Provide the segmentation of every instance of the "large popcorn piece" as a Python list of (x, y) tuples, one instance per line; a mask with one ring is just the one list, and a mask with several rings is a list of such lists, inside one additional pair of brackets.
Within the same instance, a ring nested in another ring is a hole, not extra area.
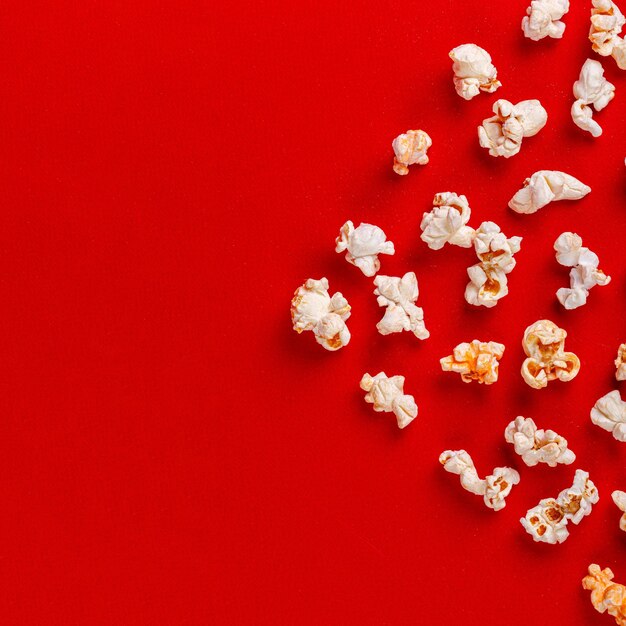
[(626, 442), (626, 402), (622, 400), (618, 390), (613, 390), (602, 397), (597, 401), (591, 411), (591, 419), (592, 423), (611, 433), (616, 440), (622, 442)]
[(477, 306), (494, 307), (500, 299), (508, 294), (508, 281), (506, 275), (512, 271), (516, 264), (513, 255), (520, 250), (522, 237), (515, 237), (507, 238), (500, 230), (499, 226), (492, 222), (483, 222), (480, 226), (473, 241), (476, 253), (480, 262), (468, 268), (467, 272), (470, 279), (465, 291), (465, 298), (468, 303)]
[(375, 278), (374, 283), (376, 287), (374, 294), (378, 296), (377, 301), (380, 306), (386, 306), (387, 308), (383, 317), (377, 325), (378, 331), (384, 335), (404, 331), (411, 331), (419, 339), (427, 339), (431, 333), (425, 328), (423, 309), (415, 305), (419, 294), (417, 278), (414, 272), (408, 272), (402, 278), (379, 275)]
[(619, 526), (621, 530), (626, 532), (626, 492), (617, 490), (612, 492), (612, 498), (615, 504), (623, 513), (621, 517)]
[(614, 577), (613, 571), (609, 568), (601, 570), (599, 565), (595, 564), (591, 564), (588, 569), (589, 574), (582, 580), (582, 585), (584, 589), (591, 590), (591, 600), (592, 604), (597, 611), (601, 613), (608, 612), (609, 615), (615, 618), (615, 621), (618, 626), (626, 626), (626, 586), (612, 582)]
[(568, 447), (568, 441), (551, 430), (538, 429), (533, 419), (518, 416), (515, 420), (511, 421), (505, 431), (505, 441), (514, 444), (515, 452), (521, 456), (525, 464), (532, 467), (540, 463), (545, 463), (554, 468), (558, 463), (569, 465), (575, 460), (576, 456)]
[(440, 455), (439, 460), (446, 471), (460, 476), (460, 481), (463, 488), (477, 495), (482, 495), (486, 506), (496, 511), (500, 510), (506, 506), (505, 498), (509, 495), (513, 486), (519, 483), (520, 477), (517, 471), (508, 467), (499, 467), (494, 469), (492, 474), (483, 479), (479, 478), (473, 461), (468, 453), (464, 450), (447, 450)]
[(577, 200), (582, 198), (590, 192), (591, 188), (567, 173), (558, 171), (541, 170), (534, 173), (531, 177), (526, 179), (523, 186), (513, 197), (509, 202), (508, 206), (517, 213), (526, 214), (534, 213), (553, 201), (564, 200)]
[(380, 373), (373, 377), (366, 373), (360, 381), (360, 388), (367, 392), (365, 396), (366, 402), (373, 404), (374, 410), (378, 412), (393, 412), (397, 419), (398, 428), (405, 428), (418, 415), (418, 409), (413, 396), (404, 394), (403, 390), (405, 378), (397, 375), (390, 378), (386, 376), (384, 372)]
[(414, 164), (425, 165), (430, 161), (426, 153), (433, 143), (430, 137), (424, 130), (408, 130), (407, 132), (396, 137), (392, 143), (392, 147), (395, 155), (393, 169), (398, 175), (405, 175), (409, 173), (408, 166)]
[(603, 286), (609, 284), (611, 277), (606, 275), (598, 268), (599, 262), (598, 256), (587, 248), (582, 246), (582, 238), (575, 233), (565, 232), (560, 235), (555, 242), (554, 246), (557, 261), (562, 265), (573, 268), (570, 271), (570, 288), (559, 288), (556, 295), (558, 299), (565, 308), (569, 310), (577, 308), (585, 304), (591, 288), (597, 285)]
[(380, 268), (379, 254), (393, 255), (395, 251), (393, 242), (386, 240), (386, 235), (382, 229), (374, 225), (362, 223), (355, 229), (352, 221), (347, 221), (341, 228), (339, 237), (337, 238), (335, 251), (339, 253), (345, 250), (347, 251), (345, 257), (348, 262), (360, 268), (364, 275), (370, 277), (375, 275)]
[(562, 38), (565, 28), (565, 24), (560, 20), (569, 10), (569, 0), (533, 0), (527, 10), (527, 15), (522, 20), (522, 27), (525, 37), (537, 41), (546, 37), (557, 38)]
[(594, 137), (599, 137), (602, 133), (602, 128), (593, 118), (592, 106), (597, 111), (603, 110), (614, 97), (615, 86), (604, 77), (604, 69), (597, 60), (587, 59), (583, 65), (579, 78), (573, 85), (573, 92), (576, 99), (571, 108), (571, 115), (575, 124), (582, 129), (590, 133)]
[(450, 51), (449, 56), (453, 61), (454, 83), (457, 94), (466, 100), (470, 100), (481, 92), (492, 93), (501, 86), (501, 82), (497, 80), (497, 70), (491, 61), (491, 57), (487, 51), (474, 44), (463, 44)]
[(549, 320), (540, 320), (526, 328), (522, 344), (527, 357), (522, 365), (521, 374), (527, 384), (532, 387), (538, 389), (546, 387), (549, 382), (557, 379), (566, 382), (571, 380), (578, 374), (580, 367), (579, 358), (573, 353), (564, 351), (564, 343), (568, 333)]
[(619, 36), (625, 23), (626, 19), (617, 6), (612, 0), (592, 0), (591, 23), (589, 38), (592, 43), (593, 50), (602, 56), (613, 56), (620, 69), (626, 69), (626, 42), (624, 38)]
[(483, 121), (482, 125), (478, 127), (479, 144), (489, 150), (489, 154), (495, 157), (502, 156), (508, 158), (517, 154), (520, 150), (523, 137), (535, 136), (545, 125), (547, 121), (547, 113), (538, 100), (524, 100), (515, 105), (503, 98), (495, 102), (493, 106), (494, 116)]
[(475, 230), (467, 225), (471, 215), (471, 211), (466, 197), (452, 192), (444, 192), (435, 194), (433, 201), (433, 209), (428, 213), (424, 213), (420, 226), (422, 231), (421, 238), (432, 250), (439, 250), (447, 243), (466, 248), (470, 248), (476, 234)]
[(443, 371), (452, 371), (460, 374), (463, 381), (468, 383), (474, 380), (488, 385), (497, 382), (499, 362), (505, 349), (505, 345), (494, 342), (482, 342), (474, 340), (470, 343), (461, 343), (454, 348), (452, 355), (439, 359)]
[(350, 333), (345, 323), (350, 316), (350, 305), (340, 292), (335, 293), (331, 298), (328, 292), (329, 284), (325, 277), (319, 280), (309, 279), (296, 291), (291, 304), (291, 315), (294, 329), (299, 333), (306, 331), (313, 331), (317, 342), (330, 351), (334, 351), (348, 344), (350, 339)]
[(617, 357), (615, 361), (616, 371), (615, 375), (617, 380), (620, 381), (626, 380), (626, 343), (619, 345)]

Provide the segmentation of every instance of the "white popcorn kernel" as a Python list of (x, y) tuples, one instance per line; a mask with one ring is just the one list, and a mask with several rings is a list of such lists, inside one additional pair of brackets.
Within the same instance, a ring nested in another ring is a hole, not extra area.
[(489, 150), (489, 154), (495, 157), (502, 156), (509, 158), (520, 152), (522, 138), (536, 135), (547, 123), (547, 113), (538, 100), (524, 100), (515, 105), (503, 98), (495, 102), (493, 106), (494, 116), (483, 121), (482, 125), (478, 127), (479, 144)]
[(454, 83), (457, 94), (466, 100), (470, 100), (481, 92), (492, 93), (501, 86), (501, 82), (497, 80), (497, 71), (488, 52), (475, 44), (463, 44), (450, 51), (449, 56), (453, 61)]
[(360, 388), (367, 392), (365, 396), (366, 402), (373, 404), (374, 410), (378, 412), (393, 412), (397, 419), (398, 427), (402, 429), (414, 420), (418, 413), (418, 409), (413, 396), (405, 394), (403, 390), (405, 377), (399, 375), (387, 377), (384, 372), (380, 373), (373, 377), (366, 373), (360, 381)]
[(386, 235), (382, 229), (374, 225), (362, 223), (355, 229), (352, 221), (347, 221), (340, 230), (340, 235), (336, 240), (335, 252), (339, 253), (347, 249), (345, 257), (348, 262), (360, 268), (364, 275), (370, 277), (375, 275), (380, 268), (379, 254), (393, 255), (395, 251), (393, 242), (386, 240)]
[(588, 569), (589, 574), (583, 578), (582, 583), (583, 588), (587, 590), (591, 590), (591, 602), (595, 609), (600, 613), (607, 612), (610, 616), (614, 617), (618, 626), (626, 626), (626, 586), (613, 582), (614, 574), (610, 568), (601, 569), (598, 564), (591, 564)]
[(387, 308), (383, 317), (377, 324), (378, 331), (383, 335), (404, 331), (411, 331), (419, 339), (427, 339), (431, 333), (425, 328), (423, 309), (415, 305), (419, 294), (417, 278), (414, 272), (407, 272), (402, 278), (379, 275), (375, 278), (374, 283), (376, 287), (374, 293), (377, 297), (378, 306), (386, 306)]
[(515, 420), (511, 421), (505, 431), (505, 441), (514, 444), (516, 454), (521, 456), (525, 464), (530, 467), (535, 466), (539, 463), (545, 463), (551, 467), (556, 467), (558, 463), (569, 465), (575, 460), (576, 456), (568, 447), (568, 441), (551, 430), (538, 429), (533, 419), (518, 416)]
[(533, 0), (527, 10), (527, 15), (522, 20), (522, 29), (526, 38), (537, 41), (546, 37), (557, 38), (562, 38), (566, 26), (560, 19), (569, 11), (569, 0)]
[(626, 442), (626, 402), (622, 400), (618, 390), (613, 390), (602, 397), (597, 401), (591, 411), (591, 419), (592, 423), (611, 433), (615, 439), (622, 442)]
[(619, 36), (623, 27), (626, 23), (626, 19), (617, 6), (612, 0), (592, 0), (591, 23), (589, 35), (593, 50), (602, 56), (613, 56), (620, 69), (626, 69), (626, 42), (624, 38)]
[(546, 387), (549, 382), (557, 379), (566, 382), (572, 380), (578, 373), (580, 369), (580, 360), (575, 354), (564, 350), (564, 343), (568, 333), (549, 320), (540, 320), (526, 328), (522, 343), (524, 351), (528, 358), (522, 363), (521, 373), (526, 383), (533, 388), (538, 389)]
[(598, 268), (599, 262), (598, 256), (587, 248), (582, 246), (582, 240), (576, 233), (565, 232), (558, 237), (554, 244), (557, 260), (561, 265), (572, 268), (570, 272), (570, 288), (560, 288), (557, 292), (557, 298), (566, 309), (571, 310), (585, 304), (591, 288), (597, 285), (604, 286), (610, 283), (611, 277), (606, 275)]
[(592, 510), (592, 505), (599, 501), (599, 493), (594, 483), (590, 480), (588, 472), (578, 469), (576, 469), (573, 486), (562, 491), (556, 499), (563, 511), (566, 519), (577, 525), (582, 521), (583, 517), (588, 516)]
[(619, 526), (621, 530), (626, 532), (626, 492), (617, 490), (612, 492), (612, 498), (615, 504), (623, 514), (620, 519), (620, 524)]
[(452, 355), (439, 359), (443, 371), (452, 371), (460, 374), (463, 382), (477, 381), (489, 385), (495, 383), (498, 378), (499, 363), (505, 349), (505, 345), (495, 342), (482, 342), (474, 340), (470, 343), (461, 343), (454, 348)]
[(452, 192), (444, 192), (435, 194), (433, 201), (433, 208), (429, 213), (424, 213), (420, 226), (422, 231), (421, 238), (432, 250), (439, 250), (447, 243), (466, 248), (471, 247), (475, 234), (474, 228), (466, 226), (472, 213), (466, 197)]
[(619, 345), (617, 357), (615, 361), (616, 371), (615, 375), (617, 380), (620, 381), (626, 380), (626, 343)]
[(350, 340), (350, 333), (345, 323), (350, 316), (350, 305), (340, 292), (335, 293), (331, 298), (328, 292), (329, 285), (326, 277), (319, 280), (309, 279), (295, 292), (291, 305), (291, 316), (294, 330), (300, 333), (304, 331), (312, 331), (317, 342), (329, 351), (335, 351), (348, 344)]
[(427, 154), (428, 149), (432, 146), (432, 140), (428, 134), (422, 130), (409, 130), (405, 133), (400, 135), (393, 140), (392, 145), (395, 155), (393, 169), (398, 175), (405, 175), (409, 173), (408, 166), (413, 164), (426, 165), (429, 161)]
[(577, 200), (582, 198), (590, 192), (591, 188), (567, 173), (558, 171), (541, 170), (534, 173), (531, 177), (526, 179), (522, 188), (510, 200), (508, 206), (517, 213), (526, 214), (534, 213), (553, 201), (566, 200)]
[(588, 58), (582, 66), (579, 79), (573, 84), (573, 92), (576, 99), (571, 108), (571, 115), (574, 122), (577, 126), (590, 133), (594, 137), (599, 137), (602, 133), (602, 128), (593, 118), (592, 106), (597, 111), (603, 110), (614, 97), (615, 86), (604, 77), (604, 70), (599, 62)]

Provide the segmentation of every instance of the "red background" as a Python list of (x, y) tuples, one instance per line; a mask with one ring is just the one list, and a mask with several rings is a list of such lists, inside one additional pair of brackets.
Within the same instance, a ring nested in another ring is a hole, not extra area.
[[(626, 583), (626, 539), (609, 492), (626, 488), (626, 446), (590, 423), (589, 412), (596, 399), (616, 387), (612, 360), (625, 337), (625, 75), (610, 58), (601, 61), (618, 95), (597, 118), (605, 133), (595, 140), (570, 121), (571, 88), (586, 57), (596, 58), (587, 39), (589, 2), (573, 2), (563, 40), (533, 42), (524, 38), (519, 25), (529, 1), (401, 2), (69, 2), (52, 3), (5, 2), (0, 12), (1, 135), (5, 155), (0, 236), (2, 300), (0, 461), (2, 622), (14, 624), (264, 623), (363, 624), (611, 624), (611, 617), (597, 615), (579, 584), (590, 562), (614, 568), (617, 580)], [(473, 226), (492, 219), (509, 235), (524, 236), (507, 297), (491, 310), (469, 307), (462, 296), (473, 251), (450, 247), (431, 252), (419, 238), (419, 222), (436, 192), (448, 190), (469, 196)], [(408, 333), (381, 337), (372, 282), (333, 251), (339, 227), (348, 219), (379, 224), (396, 245), (396, 256), (382, 258), (382, 274), (416, 271), (430, 339), (421, 342)], [(289, 303), (295, 289), (308, 278), (324, 276), (353, 306), (351, 345), (332, 354), (290, 328)], [(562, 546), (534, 544), (517, 521), (529, 507), (569, 486), (576, 467), (590, 471), (602, 499)], [(570, 332), (565, 346), (579, 355), (583, 366), (575, 381), (532, 391), (519, 376), (525, 326), (546, 316)], [(549, 112), (548, 125), (510, 160), (492, 158), (477, 145), (476, 128), (496, 99), (539, 98)], [(593, 290), (586, 307), (565, 312), (554, 297), (569, 272), (555, 262), (552, 243), (564, 229), (578, 232), (614, 280)], [(487, 509), (436, 462), (442, 449), (464, 447), (471, 453), (482, 476), (498, 465), (513, 465), (523, 477), (500, 513)], [(503, 429), (518, 414), (565, 435), (578, 456), (573, 466), (527, 468), (504, 441)], [(561, 202), (525, 217), (508, 210), (507, 201), (536, 169), (562, 169), (584, 180), (594, 191), (581, 202)], [(449, 49), (473, 41), (490, 51), (504, 87), (466, 103), (454, 93)], [(437, 363), (458, 343), (478, 338), (506, 344), (497, 385), (465, 385)], [(406, 391), (416, 397), (420, 416), (401, 432), (392, 415), (374, 413), (357, 385), (364, 371), (406, 375)], [(399, 178), (392, 171), (391, 139), (410, 128), (423, 128), (432, 136), (431, 163)]]

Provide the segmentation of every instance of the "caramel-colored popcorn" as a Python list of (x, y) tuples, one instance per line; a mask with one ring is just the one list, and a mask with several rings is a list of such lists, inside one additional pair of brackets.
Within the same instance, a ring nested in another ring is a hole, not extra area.
[(432, 140), (428, 134), (422, 130), (408, 130), (407, 132), (396, 137), (392, 143), (392, 147), (395, 155), (393, 169), (398, 175), (406, 175), (409, 173), (408, 166), (413, 164), (426, 165), (429, 161), (427, 154), (428, 149), (432, 146)]
[(612, 498), (615, 504), (623, 513), (621, 517), (619, 526), (621, 530), (626, 532), (626, 492), (617, 490), (612, 492)]
[(522, 29), (526, 38), (537, 41), (546, 37), (557, 38), (562, 38), (566, 26), (560, 19), (569, 11), (569, 0), (533, 0), (527, 10), (527, 14), (522, 21)]
[(612, 582), (614, 577), (613, 571), (609, 568), (602, 570), (598, 564), (591, 564), (588, 569), (589, 574), (582, 581), (583, 588), (587, 590), (591, 590), (591, 601), (595, 609), (601, 613), (608, 612), (609, 615), (614, 617), (618, 626), (626, 626), (626, 586)]
[(505, 349), (505, 345), (495, 342), (482, 342), (474, 339), (471, 343), (461, 343), (454, 348), (452, 355), (440, 359), (442, 370), (455, 372), (460, 374), (463, 381), (468, 383), (474, 380), (488, 385), (497, 382), (499, 363)]
[(545, 463), (554, 468), (558, 464), (571, 464), (576, 458), (575, 454), (569, 449), (567, 440), (551, 430), (538, 429), (533, 419), (518, 416), (515, 420), (511, 421), (505, 431), (505, 440), (515, 445), (515, 452), (520, 455), (527, 466), (534, 466), (540, 463)]
[(398, 428), (405, 428), (418, 415), (418, 409), (413, 396), (404, 393), (405, 376), (397, 376), (387, 377), (384, 372), (380, 373), (373, 377), (366, 372), (360, 382), (360, 387), (366, 392), (365, 401), (372, 404), (375, 411), (380, 412), (393, 412), (397, 419)]
[(435, 194), (433, 201), (433, 208), (429, 213), (424, 213), (420, 226), (422, 233), (421, 238), (432, 250), (439, 250), (447, 243), (466, 248), (471, 247), (476, 233), (474, 229), (466, 225), (470, 218), (471, 212), (467, 199), (464, 195), (458, 195), (453, 192), (444, 192)]
[(393, 242), (386, 240), (386, 236), (383, 230), (377, 226), (365, 223), (361, 223), (355, 230), (352, 221), (347, 221), (341, 228), (339, 237), (336, 238), (336, 246), (335, 251), (339, 253), (346, 250), (345, 260), (361, 269), (364, 275), (370, 277), (375, 275), (380, 268), (379, 254), (393, 255), (395, 251)]
[(613, 390), (602, 397), (597, 401), (591, 411), (591, 421), (596, 425), (611, 433), (615, 439), (622, 442), (626, 442), (626, 401), (622, 401), (619, 390)]
[(625, 23), (626, 19), (613, 0), (592, 0), (591, 23), (589, 35), (593, 50), (602, 56), (612, 56), (621, 69), (626, 69), (626, 42), (624, 38), (619, 36)]
[(617, 357), (615, 361), (616, 371), (616, 380), (621, 381), (626, 380), (626, 343), (619, 345)]
[(517, 213), (529, 214), (534, 213), (553, 201), (564, 200), (577, 200), (582, 198), (590, 192), (591, 188), (567, 173), (558, 171), (541, 170), (534, 173), (531, 177), (526, 179), (523, 186), (513, 197), (509, 202), (509, 207)]
[(597, 60), (587, 59), (582, 67), (579, 78), (573, 85), (573, 92), (576, 99), (571, 108), (571, 115), (575, 124), (582, 129), (589, 132), (593, 137), (599, 137), (602, 133), (602, 128), (593, 118), (593, 112), (592, 107), (597, 111), (603, 110), (614, 97), (615, 86), (604, 77), (604, 69)]
[(501, 83), (497, 79), (497, 71), (488, 52), (475, 44), (463, 44), (450, 51), (449, 56), (453, 61), (454, 83), (457, 94), (466, 100), (470, 100), (481, 92), (491, 93), (500, 87)]

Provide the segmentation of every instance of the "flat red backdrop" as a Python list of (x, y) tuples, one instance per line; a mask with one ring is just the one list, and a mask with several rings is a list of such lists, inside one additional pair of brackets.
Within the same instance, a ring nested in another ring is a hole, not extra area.
[[(443, 2), (142, 2), (5, 2), (0, 12), (1, 135), (4, 154), (0, 240), (2, 299), (1, 327), (0, 536), (1, 622), (9, 624), (454, 624), (525, 626), (530, 623), (609, 626), (611, 618), (596, 614), (580, 584), (589, 562), (611, 567), (626, 584), (626, 539), (609, 492), (626, 488), (626, 446), (591, 424), (588, 412), (598, 397), (617, 387), (612, 363), (625, 329), (626, 74), (592, 52), (587, 39), (590, 2), (573, 2), (563, 40), (531, 42), (519, 30), (528, 0)], [(524, 236), (507, 297), (491, 310), (469, 307), (462, 298), (473, 251), (450, 247), (432, 252), (420, 240), (419, 222), (436, 192), (448, 190), (468, 195), (474, 224), (493, 219), (507, 234)], [(430, 338), (422, 343), (407, 333), (382, 338), (374, 327), (381, 315), (369, 280), (332, 250), (339, 228), (347, 219), (377, 223), (396, 244), (396, 256), (382, 258), (383, 274), (416, 272)], [(352, 342), (335, 354), (290, 328), (289, 303), (295, 289), (308, 278), (324, 276), (350, 300)], [(601, 500), (562, 546), (535, 545), (517, 521), (530, 506), (570, 485), (576, 467), (590, 471)], [(582, 358), (577, 379), (535, 392), (520, 377), (522, 333), (528, 324), (547, 316), (568, 331), (567, 347)], [(510, 160), (492, 158), (477, 145), (476, 128), (496, 99), (539, 98), (549, 112), (548, 125)], [(575, 230), (599, 256), (612, 283), (593, 290), (586, 307), (565, 312), (554, 297), (569, 272), (556, 263), (551, 244), (563, 230)], [(488, 510), (436, 462), (442, 449), (470, 450), (481, 475), (502, 464), (518, 468), (522, 478), (500, 513)], [(567, 437), (578, 458), (573, 466), (526, 468), (502, 437), (505, 425), (520, 413)], [(506, 202), (536, 169), (563, 169), (594, 188), (583, 201), (556, 203), (531, 216), (512, 214)], [(618, 95), (597, 117), (605, 133), (594, 140), (569, 119), (573, 84), (586, 57), (601, 59)], [(465, 103), (453, 91), (449, 49), (467, 41), (489, 49), (504, 87)], [(498, 383), (486, 388), (441, 371), (438, 361), (459, 342), (477, 338), (506, 344)], [(399, 432), (391, 415), (374, 414), (357, 385), (364, 371), (406, 375), (406, 390), (418, 400), (419, 418)], [(431, 163), (401, 178), (391, 172), (391, 139), (408, 128), (425, 128), (432, 137)]]

